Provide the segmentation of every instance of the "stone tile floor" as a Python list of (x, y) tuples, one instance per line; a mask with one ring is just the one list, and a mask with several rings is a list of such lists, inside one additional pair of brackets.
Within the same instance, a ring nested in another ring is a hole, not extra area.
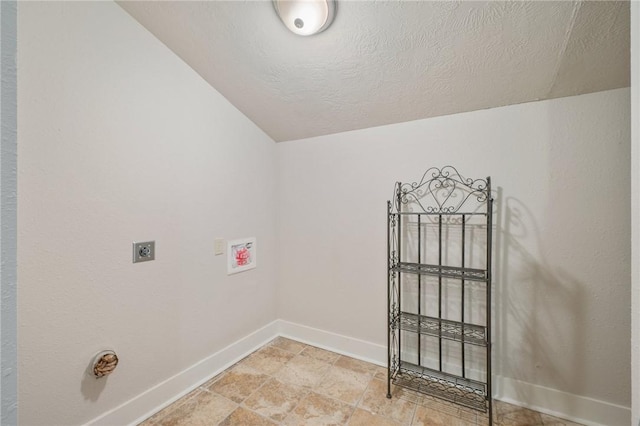
[[(304, 425), (394, 426), (399, 425), (424, 426), (468, 426), (489, 424), (486, 415), (401, 388), (393, 388), (393, 399), (386, 399), (386, 369), (375, 365), (291, 340), (279, 337), (184, 397), (143, 422), (141, 426), (216, 425), (225, 426)], [(499, 426), (532, 425), (574, 426), (578, 424), (497, 401), (494, 406), (494, 424)]]

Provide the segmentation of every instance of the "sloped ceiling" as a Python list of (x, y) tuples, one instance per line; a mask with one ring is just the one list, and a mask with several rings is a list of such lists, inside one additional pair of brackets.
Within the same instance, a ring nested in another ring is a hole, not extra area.
[(286, 141), (449, 114), (552, 98), (581, 94), (629, 86), (630, 36), (629, 2), (539, 1), (509, 2), (487, 1), (339, 1), (335, 22), (328, 30), (315, 36), (301, 37), (289, 32), (279, 20), (270, 1), (207, 1), (199, 2), (167, 1), (126, 1), (118, 3), (276, 141)]

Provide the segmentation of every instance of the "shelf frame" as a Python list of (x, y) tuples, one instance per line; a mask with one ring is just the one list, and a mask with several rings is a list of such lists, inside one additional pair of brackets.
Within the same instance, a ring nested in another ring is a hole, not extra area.
[[(395, 199), (387, 202), (387, 247), (388, 269), (387, 273), (388, 351), (387, 397), (392, 398), (391, 387), (392, 383), (459, 404), (488, 414), (489, 425), (493, 425), (492, 376), (492, 346), (491, 327), (492, 303), (491, 286), (493, 202), (490, 177), (483, 179), (470, 179), (463, 177), (453, 166), (427, 169), (419, 182), (409, 183), (396, 182)], [(473, 218), (484, 215), (485, 221), (479, 225), (486, 231), (485, 268), (472, 268), (466, 265), (466, 236)], [(484, 290), (485, 311), (483, 325), (466, 321), (467, 310), (465, 290), (471, 284)], [(450, 236), (443, 237), (443, 226), (460, 228), (461, 236), (460, 253), (461, 261), (459, 265), (449, 265), (443, 253), (443, 243), (447, 243)], [(468, 346), (484, 347), (486, 362), (479, 377), (486, 377), (485, 382), (467, 378)], [(460, 282), (460, 319), (456, 320), (443, 317), (443, 304), (447, 302), (447, 296), (443, 292), (454, 281)], [(460, 374), (451, 373), (451, 364), (442, 361), (451, 352), (443, 353), (443, 341), (460, 342)], [(408, 285), (417, 285), (417, 311), (403, 309), (402, 290)], [(437, 369), (423, 365), (423, 345), (432, 345), (437, 341)], [(410, 250), (404, 250), (404, 235), (410, 227), (417, 228), (417, 239), (406, 238), (406, 244), (417, 242), (417, 262), (409, 259)], [(403, 333), (417, 337), (417, 354), (410, 355), (402, 345)], [(430, 289), (432, 298), (437, 296), (437, 312), (426, 313), (427, 307), (423, 308), (423, 293)], [(427, 243), (437, 250), (437, 264), (426, 262)], [(437, 295), (434, 287), (424, 285), (422, 276), (437, 277)], [(437, 237), (427, 239), (426, 227), (432, 225)], [(416, 281), (403, 282), (403, 276), (416, 275)], [(424, 342), (422, 335), (438, 339)], [(417, 362), (409, 362), (406, 357), (410, 357)]]

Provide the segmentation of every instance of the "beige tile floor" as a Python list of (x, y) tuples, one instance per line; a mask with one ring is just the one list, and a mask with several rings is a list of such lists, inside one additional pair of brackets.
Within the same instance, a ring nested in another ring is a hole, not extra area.
[[(393, 388), (393, 399), (386, 399), (386, 369), (375, 365), (291, 340), (279, 337), (247, 357), (178, 401), (143, 422), (143, 426), (213, 425), (244, 426), (281, 425), (285, 426), (308, 425), (391, 426), (399, 425), (430, 426), (448, 425), (459, 426), (485, 425), (489, 423), (486, 416), (437, 399), (400, 388)], [(499, 426), (532, 425), (576, 426), (575, 423), (496, 401), (494, 423)]]

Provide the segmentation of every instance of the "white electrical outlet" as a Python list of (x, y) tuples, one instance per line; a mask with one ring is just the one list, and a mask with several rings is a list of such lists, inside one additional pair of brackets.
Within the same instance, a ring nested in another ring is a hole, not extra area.
[(225, 242), (225, 240), (221, 238), (217, 238), (215, 239), (214, 240), (214, 254), (216, 255), (220, 255), (224, 254)]
[(155, 259), (155, 241), (150, 241), (146, 242), (133, 242), (133, 263), (143, 262), (150, 261)]

